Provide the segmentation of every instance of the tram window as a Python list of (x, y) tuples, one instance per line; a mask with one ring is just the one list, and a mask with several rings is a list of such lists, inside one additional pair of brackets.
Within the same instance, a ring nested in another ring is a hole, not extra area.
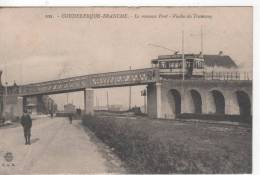
[(173, 62), (169, 62), (169, 68), (172, 68), (170, 69), (175, 68), (175, 63)]
[(201, 69), (202, 67), (201, 63), (203, 62), (199, 61), (198, 64), (198, 68)]
[(163, 69), (167, 68), (167, 63), (165, 62), (160, 62), (160, 63), (159, 67)]
[(178, 67), (178, 68), (182, 68), (182, 62), (181, 61), (177, 61), (179, 62)]
[(203, 67), (202, 66), (202, 62), (200, 61), (197, 62), (197, 67), (198, 69), (202, 69)]
[(175, 61), (174, 64), (174, 68), (178, 68), (179, 65), (178, 62)]
[(187, 67), (190, 68), (194, 65), (193, 64), (191, 61), (188, 61), (186, 64)]

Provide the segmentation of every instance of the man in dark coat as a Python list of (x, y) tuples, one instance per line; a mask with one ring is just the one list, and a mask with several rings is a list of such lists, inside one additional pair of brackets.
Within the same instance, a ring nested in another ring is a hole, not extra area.
[(21, 123), (23, 127), (24, 131), (25, 142), (26, 146), (28, 143), (30, 146), (30, 139), (31, 133), (32, 121), (31, 117), (27, 111), (24, 111), (24, 113), (22, 117), (21, 118)]
[(72, 114), (69, 114), (69, 119), (71, 125), (72, 123)]

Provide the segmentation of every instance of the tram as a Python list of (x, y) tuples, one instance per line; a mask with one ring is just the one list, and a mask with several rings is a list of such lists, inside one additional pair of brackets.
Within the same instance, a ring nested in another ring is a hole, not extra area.
[[(159, 68), (160, 72), (160, 76), (164, 78), (171, 79), (182, 79), (184, 74), (185, 79), (196, 79), (203, 78), (204, 74), (204, 66), (205, 64), (204, 59), (202, 54), (184, 54), (184, 61), (183, 59), (183, 55), (181, 54), (176, 53), (173, 55), (161, 55), (157, 57), (159, 58), (151, 60), (152, 67), (157, 68)], [(183, 61), (184, 63), (184, 70), (183, 67)]]

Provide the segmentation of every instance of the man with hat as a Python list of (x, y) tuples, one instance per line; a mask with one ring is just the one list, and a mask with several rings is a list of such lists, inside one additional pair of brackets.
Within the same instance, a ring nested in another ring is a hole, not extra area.
[(29, 144), (30, 146), (30, 139), (31, 133), (32, 121), (31, 117), (27, 111), (28, 110), (24, 110), (24, 113), (22, 117), (21, 118), (21, 123), (23, 127), (24, 131), (25, 143), (25, 145)]

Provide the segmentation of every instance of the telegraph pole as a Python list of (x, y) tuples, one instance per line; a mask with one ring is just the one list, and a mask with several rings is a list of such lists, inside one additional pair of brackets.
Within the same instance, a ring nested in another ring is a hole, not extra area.
[(107, 93), (107, 108), (109, 111), (109, 101), (108, 90)]
[(5, 88), (4, 103), (3, 107), (3, 111), (4, 113), (7, 105), (7, 99), (8, 91), (7, 90), (8, 82), (5, 82), (6, 85)]
[(146, 105), (147, 106), (146, 102), (146, 98), (147, 94), (146, 89), (145, 89), (141, 91), (141, 96), (145, 97), (144, 98), (144, 113), (146, 113), (147, 112), (146, 107), (147, 109)]
[(99, 109), (99, 103), (97, 95), (96, 97), (96, 107), (98, 111)]
[(185, 68), (185, 62), (184, 58), (185, 60), (184, 55), (184, 30), (182, 30), (182, 80), (185, 80), (185, 72), (184, 74)]
[[(129, 86), (129, 110), (131, 110), (131, 86)], [(131, 66), (129, 68), (131, 71)]]
[(203, 55), (203, 26), (201, 24), (201, 52)]

